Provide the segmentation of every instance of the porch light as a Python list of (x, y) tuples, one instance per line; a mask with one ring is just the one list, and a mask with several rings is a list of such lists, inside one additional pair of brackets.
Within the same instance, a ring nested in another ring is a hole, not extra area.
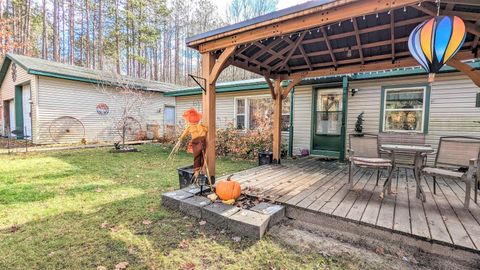
[(351, 95), (352, 97), (360, 90), (358, 88), (353, 88), (349, 91), (351, 91)]

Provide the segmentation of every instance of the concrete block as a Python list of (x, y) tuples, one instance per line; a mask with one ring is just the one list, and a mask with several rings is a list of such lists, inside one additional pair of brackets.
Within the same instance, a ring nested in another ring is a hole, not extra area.
[(228, 222), (228, 228), (232, 231), (238, 233), (243, 236), (249, 237), (255, 239), (259, 239), (263, 236), (267, 229), (270, 217), (269, 215), (260, 214), (260, 213), (253, 211), (243, 209), (231, 216)]
[(208, 198), (200, 196), (194, 196), (181, 201), (179, 207), (180, 211), (184, 213), (197, 218), (201, 218), (202, 216), (202, 208), (210, 204), (211, 204), (211, 202)]
[(229, 217), (238, 212), (240, 208), (222, 203), (221, 202), (217, 202), (202, 208), (202, 218), (209, 223), (217, 226), (222, 227), (226, 226), (229, 220)]
[(162, 205), (168, 208), (174, 209), (175, 210), (179, 210), (180, 201), (194, 196), (193, 194), (185, 191), (179, 190), (175, 190), (177, 191), (167, 192), (162, 194)]
[[(194, 195), (198, 195), (200, 192), (200, 187), (195, 185), (191, 185), (187, 187), (186, 187), (180, 190), (185, 191), (191, 193)], [(205, 194), (209, 193), (211, 187), (205, 186), (203, 190), (203, 191)]]
[(285, 207), (281, 205), (278, 205), (265, 202), (262, 202), (257, 205), (251, 208), (250, 210), (253, 211), (266, 215), (270, 215), (270, 220), (268, 225), (268, 229), (275, 225), (279, 223), (285, 216)]

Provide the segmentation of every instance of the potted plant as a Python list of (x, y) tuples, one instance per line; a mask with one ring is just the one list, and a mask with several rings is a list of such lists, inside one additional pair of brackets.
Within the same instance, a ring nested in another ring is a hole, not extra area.
[(361, 112), (357, 117), (354, 130), (355, 132), (354, 136), (358, 136), (360, 137), (364, 135), (363, 132), (363, 124), (364, 120), (363, 115), (364, 117), (364, 112)]

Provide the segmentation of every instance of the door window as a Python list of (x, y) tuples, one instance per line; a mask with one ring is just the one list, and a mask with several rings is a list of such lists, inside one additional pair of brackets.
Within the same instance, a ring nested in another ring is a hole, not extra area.
[(341, 131), (342, 111), (342, 93), (323, 92), (319, 89), (317, 93), (316, 110), (316, 135), (340, 135)]

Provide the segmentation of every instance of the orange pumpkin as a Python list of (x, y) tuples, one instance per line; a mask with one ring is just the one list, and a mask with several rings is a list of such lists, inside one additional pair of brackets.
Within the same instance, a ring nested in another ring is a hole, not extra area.
[(241, 187), (239, 183), (235, 181), (231, 181), (229, 177), (226, 181), (221, 181), (217, 183), (216, 188), (216, 193), (221, 200), (229, 200), (233, 199), (235, 200), (240, 197), (241, 191)]

